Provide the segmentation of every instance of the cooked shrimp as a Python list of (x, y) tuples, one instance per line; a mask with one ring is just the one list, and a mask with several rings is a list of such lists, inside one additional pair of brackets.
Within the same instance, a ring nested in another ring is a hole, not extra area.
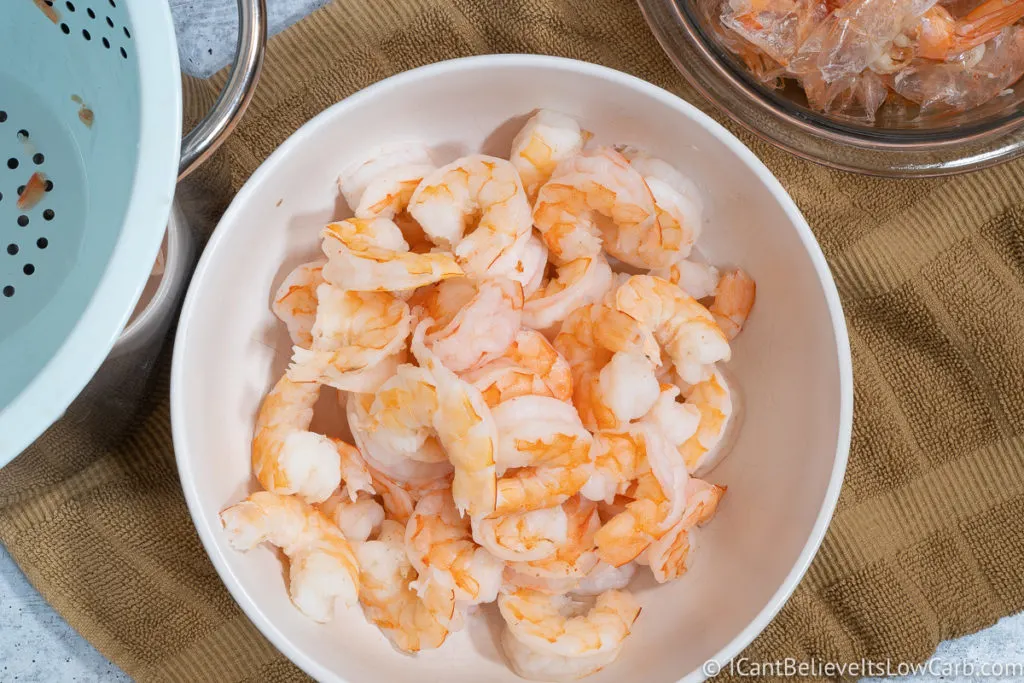
[(568, 363), (555, 349), (540, 332), (528, 329), (521, 329), (509, 347), (500, 356), (484, 358), (483, 363), (461, 375), (463, 379), (477, 388), (490, 408), (518, 396), (532, 395), (549, 396), (565, 402), (572, 399), (572, 375)]
[(641, 610), (633, 596), (625, 591), (608, 591), (599, 595), (591, 608), (587, 610), (586, 603), (567, 596), (553, 596), (525, 589), (508, 592), (498, 596), (499, 609), (511, 636), (536, 653), (571, 658), (592, 656), (619, 650)]
[(316, 290), (323, 282), (322, 269), (326, 261), (319, 260), (297, 266), (284, 280), (274, 296), (272, 311), (286, 325), (293, 344), (308, 349), (312, 344), (312, 329), (316, 320), (317, 300)]
[(508, 275), (522, 255), (532, 225), (529, 204), (518, 173), (510, 161), (483, 155), (471, 155), (457, 160), (429, 174), (416, 189), (409, 206), (409, 211), (432, 240), (443, 248), (452, 250), (467, 274), (477, 277), (487, 275)]
[(326, 225), (322, 233), (322, 249), (328, 260), (323, 269), (323, 277), (330, 283), (344, 290), (376, 292), (409, 290), (463, 274), (453, 255), (447, 252), (413, 253), (396, 223), (386, 218), (351, 219)]
[(354, 446), (340, 439), (332, 438), (332, 442), (339, 453), (342, 482), (346, 488), (351, 500), (355, 501), (360, 493), (365, 492), (370, 494), (374, 493), (371, 477), (366, 463), (360, 451)]
[(601, 301), (612, 284), (612, 271), (603, 255), (599, 254), (592, 257), (583, 257), (566, 263), (558, 268), (555, 276), (542, 283), (539, 289), (527, 299), (523, 309), (523, 323), (535, 329), (544, 330), (565, 319), (572, 311), (581, 306)]
[(496, 461), (498, 477), (495, 516), (559, 505), (577, 492), (590, 477), (592, 466), (591, 454), (592, 436), (584, 427), (573, 407), (554, 398), (528, 395), (511, 399), (496, 406), (491, 412), (498, 435)]
[(501, 584), (504, 563), (474, 541), (469, 519), (462, 517), (456, 508), (450, 490), (440, 490), (428, 494), (419, 500), (408, 523), (405, 534), (406, 549), (413, 566), (419, 574), (418, 590), (423, 590), (428, 582), (435, 582), (447, 590), (454, 590), (458, 604), (468, 605), (492, 602), (496, 597)]
[(513, 140), (510, 157), (510, 161), (520, 174), (527, 195), (531, 202), (535, 199), (541, 186), (549, 180), (558, 163), (575, 155), (580, 152), (585, 142), (584, 134), (576, 120), (557, 111), (540, 109), (530, 118)]
[(651, 332), (675, 366), (681, 378), (692, 385), (706, 377), (710, 365), (718, 361), (730, 359), (730, 349), (726, 337), (708, 310), (678, 287), (662, 279), (646, 275), (634, 275), (615, 291), (615, 308), (636, 320), (641, 327)]
[(524, 297), (530, 297), (541, 287), (548, 262), (548, 250), (545, 242), (539, 235), (531, 231), (520, 256), (508, 274), (509, 278), (522, 284)]
[(620, 590), (626, 588), (636, 573), (636, 564), (632, 562), (616, 567), (601, 561), (579, 582), (572, 592), (577, 595), (597, 595), (610, 590)]
[(658, 539), (681, 518), (685, 510), (685, 487), (689, 476), (675, 449), (657, 429), (646, 426), (637, 426), (632, 429), (633, 442), (639, 447), (638, 452), (629, 454), (629, 464), (638, 467), (635, 476), (636, 486), (631, 496), (635, 499), (626, 505), (624, 511), (606, 522), (594, 537), (598, 555), (606, 563), (618, 567), (634, 559), (648, 547), (652, 541)]
[(690, 554), (693, 543), (693, 534), (696, 527), (705, 523), (714, 515), (726, 489), (692, 477), (686, 487), (687, 506), (682, 519), (678, 522), (663, 536), (652, 543), (645, 554), (645, 563), (649, 564), (656, 580), (661, 583), (678, 578), (686, 572), (689, 566)]
[(598, 374), (598, 384), (601, 400), (619, 422), (626, 423), (639, 418), (648, 412), (659, 396), (659, 385), (653, 364), (644, 354), (617, 352)]
[(426, 148), (419, 144), (406, 143), (382, 150), (374, 157), (346, 168), (341, 174), (338, 180), (339, 189), (357, 218), (368, 218), (383, 217), (392, 219), (408, 205), (414, 191), (423, 178), (436, 168)]
[(678, 286), (691, 297), (698, 300), (714, 296), (721, 279), (718, 269), (709, 264), (696, 262), (691, 260), (681, 260), (668, 268), (651, 270), (650, 275), (664, 279)]
[(352, 377), (363, 378), (368, 370), (404, 349), (411, 327), (411, 314), (406, 303), (390, 293), (345, 291), (326, 283), (317, 288), (318, 306), (316, 320), (312, 330), (313, 341), (310, 350), (295, 346), (287, 377), (296, 382), (315, 382), (329, 385), (341, 390), (350, 390)]
[(680, 388), (673, 384), (662, 384), (658, 398), (653, 407), (643, 417), (641, 422), (654, 426), (673, 446), (680, 448), (696, 435), (701, 421), (701, 413), (699, 408), (694, 404), (682, 402), (680, 398)]
[(351, 547), (342, 532), (319, 511), (295, 497), (266, 492), (256, 492), (243, 501), (224, 510), (219, 516), (232, 544), (238, 550), (250, 550), (265, 541), (280, 548), (289, 559), (288, 586), (291, 599), (297, 608), (315, 621), (326, 622), (332, 617), (336, 600), (347, 606), (355, 605), (360, 588), (359, 567)]
[(257, 417), (252, 445), (251, 461), (254, 474), (266, 490), (285, 495), (297, 494), (312, 502), (319, 502), (328, 498), (339, 486), (342, 475), (341, 456), (335, 443), (325, 436), (308, 431), (313, 415), (313, 408), (319, 398), (320, 386), (314, 383), (296, 383), (285, 377), (281, 378), (264, 399)]
[(367, 619), (378, 626), (391, 643), (400, 650), (412, 653), (441, 646), (449, 633), (449, 627), (456, 616), (454, 593), (435, 584), (427, 587), (419, 594), (409, 585), (418, 577), (406, 554), (403, 525), (387, 519), (382, 524), (381, 532), (377, 540), (359, 544), (356, 550), (362, 572), (362, 584), (358, 595)]
[(578, 585), (597, 565), (599, 561), (595, 546), (595, 536), (601, 525), (596, 505), (576, 494), (561, 505), (567, 520), (566, 540), (558, 545), (554, 553), (542, 559), (522, 562), (518, 561), (510, 563), (507, 577), (512, 584), (553, 593), (560, 593), (575, 589)]
[[(473, 283), (474, 295), (449, 318), (434, 319), (434, 324), (426, 330), (425, 343), (445, 366), (454, 372), (461, 372), (478, 364), (488, 355), (504, 353), (514, 339), (519, 329), (522, 317), (523, 299), (522, 287), (519, 283), (504, 277), (495, 277)], [(441, 283), (436, 290), (437, 301), (446, 300), (445, 290), (457, 287), (461, 290), (465, 289), (465, 283), (460, 279), (453, 284)]]
[(934, 5), (921, 16), (919, 24), (915, 27), (917, 55), (928, 59), (948, 60), (985, 43), (996, 36), (1005, 28), (1024, 18), (1024, 0), (987, 0), (976, 7), (960, 19), (955, 19), (946, 8), (940, 5)]
[(380, 530), (381, 525), (385, 518), (385, 509), (369, 494), (364, 492), (353, 496), (343, 487), (328, 499), (318, 505), (319, 510), (338, 527), (350, 542), (364, 542)]
[(721, 447), (725, 440), (725, 436), (733, 424), (734, 408), (730, 386), (722, 372), (716, 368), (709, 378), (689, 388), (685, 395), (687, 405), (691, 406), (699, 413), (700, 419), (695, 434), (677, 447), (682, 455), (688, 471), (707, 470), (722, 452)]
[(703, 203), (699, 191), (693, 182), (664, 160), (653, 157), (635, 150), (630, 150), (624, 154), (629, 159), (631, 166), (643, 176), (654, 197), (657, 217), (661, 230), (671, 233), (680, 232), (682, 241), (675, 254), (668, 255), (669, 261), (676, 261), (687, 257), (702, 231), (703, 211)]
[(491, 519), (472, 519), (473, 539), (498, 559), (510, 561), (528, 561), (539, 560), (554, 554), (559, 546), (567, 541), (568, 521), (563, 505), (525, 512), (515, 513)]
[(399, 522), (404, 526), (412, 515), (417, 501), (425, 495), (435, 490), (450, 489), (451, 481), (450, 476), (413, 482), (396, 480), (371, 466), (370, 471), (375, 490), (379, 496), (387, 518)]
[(428, 349), (424, 341), (425, 333), (433, 322), (428, 318), (419, 324), (413, 335), (412, 351), (420, 365), (432, 375), (437, 393), (438, 409), (433, 413), (434, 427), (454, 469), (452, 491), (455, 503), (460, 512), (468, 511), (471, 516), (485, 516), (495, 511), (496, 499), (495, 456), (497, 449), (497, 431), (489, 408), (477, 389), (459, 378), (441, 363), (435, 354)]
[(714, 300), (709, 310), (728, 340), (734, 339), (740, 332), (751, 311), (755, 301), (756, 291), (756, 285), (753, 279), (742, 270), (735, 270), (722, 276), (717, 286)]
[(597, 672), (617, 659), (621, 649), (615, 649), (597, 654), (569, 658), (540, 652), (530, 648), (512, 635), (510, 629), (502, 630), (501, 645), (511, 668), (521, 678), (539, 681), (572, 681), (583, 678)]

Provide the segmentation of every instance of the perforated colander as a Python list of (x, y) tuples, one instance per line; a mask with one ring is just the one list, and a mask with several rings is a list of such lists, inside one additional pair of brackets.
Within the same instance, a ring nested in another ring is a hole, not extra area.
[(264, 0), (239, 0), (241, 36), (235, 66), (218, 103), (204, 121), (181, 143), (181, 83), (173, 26), (166, 0), (0, 0), (0, 467), (18, 454), (58, 417), (90, 379), (122, 330), (148, 277), (165, 231), (177, 179), (203, 160), (231, 130), (247, 104), (260, 68), (266, 33)]

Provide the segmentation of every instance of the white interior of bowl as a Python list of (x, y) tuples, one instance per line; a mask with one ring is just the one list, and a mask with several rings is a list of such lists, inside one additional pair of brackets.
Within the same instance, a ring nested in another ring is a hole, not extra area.
[(653, 683), (699, 677), (704, 660), (731, 658), (765, 626), (792, 590), (819, 545), (838, 494), (849, 440), (852, 396), (848, 343), (837, 296), (820, 250), (791, 200), (759, 161), (733, 137), (690, 105), (644, 82), (616, 72), (568, 60), (523, 56), (491, 56), (445, 63), (400, 75), (343, 101), (302, 128), (266, 162), (239, 193), (204, 254), (186, 300), (175, 351), (172, 394), (175, 445), (183, 487), (202, 540), (228, 587), (253, 621), (288, 656), (317, 679), (356, 682), (444, 681), (451, 683), (518, 680), (502, 661), (497, 620), (475, 616), (439, 650), (411, 657), (398, 654), (356, 608), (340, 613), (332, 624), (318, 625), (302, 616), (288, 601), (278, 554), (264, 547), (244, 555), (229, 548), (216, 514), (254, 489), (249, 467), (249, 444), (258, 404), (285, 367), (291, 349), (287, 335), (268, 307), (274, 290), (293, 266), (318, 255), (318, 233), (325, 222), (348, 214), (335, 186), (339, 168), (368, 155), (379, 144), (415, 139), (431, 145), (439, 163), (476, 150), (506, 156), (511, 138), (534, 107), (552, 107), (574, 116), (603, 143), (630, 143), (663, 157), (692, 177), (703, 191), (707, 209), (702, 251), (715, 263), (742, 265), (758, 282), (758, 303), (728, 366), (742, 393), (746, 416), (732, 453), (706, 478), (729, 487), (716, 519), (704, 530), (692, 570), (680, 581), (659, 586), (648, 578), (634, 583), (644, 609), (620, 659), (588, 681), (642, 680)]

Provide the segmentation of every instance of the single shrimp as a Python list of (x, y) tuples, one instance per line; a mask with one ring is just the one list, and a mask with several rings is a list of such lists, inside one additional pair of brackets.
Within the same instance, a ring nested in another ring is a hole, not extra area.
[(352, 496), (344, 486), (329, 498), (318, 505), (318, 509), (341, 530), (346, 539), (353, 543), (364, 542), (378, 533), (385, 518), (385, 509), (371, 494), (363, 492)]
[(523, 663), (522, 656), (529, 652), (544, 657), (552, 658), (564, 666), (571, 666), (564, 660), (584, 659), (592, 663), (599, 657), (601, 664), (587, 673), (608, 664), (619, 652), (640, 610), (640, 606), (629, 592), (621, 591), (608, 591), (599, 595), (589, 610), (587, 603), (567, 596), (553, 596), (526, 589), (521, 589), (499, 595), (498, 605), (510, 638), (523, 646), (522, 650), (514, 648), (509, 653), (508, 642), (502, 641), (515, 669)]
[(508, 628), (502, 631), (500, 643), (510, 666), (519, 677), (530, 680), (543, 681), (573, 681), (586, 677), (599, 671), (616, 660), (620, 652), (619, 648), (598, 654), (569, 658), (540, 652), (532, 649), (513, 636)]
[(592, 436), (584, 427), (572, 406), (551, 397), (527, 395), (514, 398), (497, 405), (491, 412), (498, 436), (496, 453), (497, 495), (494, 516), (555, 506), (560, 504), (578, 492), (590, 477), (592, 466), (591, 456)]
[(914, 31), (916, 52), (919, 57), (943, 61), (948, 60), (987, 42), (998, 35), (1002, 30), (1024, 18), (1024, 0), (986, 0), (959, 19), (955, 19), (946, 8), (940, 5), (935, 5), (922, 15)]
[(685, 510), (685, 491), (688, 475), (675, 448), (655, 429), (644, 426), (634, 427), (634, 442), (640, 447), (638, 452), (630, 455), (631, 464), (635, 462), (638, 470), (633, 478), (636, 484), (630, 494), (634, 500), (626, 505), (624, 511), (606, 522), (594, 536), (599, 558), (612, 566), (618, 567), (634, 559), (656, 540), (669, 530), (682, 516)]
[(508, 274), (509, 278), (522, 284), (524, 297), (530, 298), (542, 285), (548, 262), (548, 250), (545, 242), (537, 233), (531, 231), (520, 256)]
[(675, 384), (662, 384), (658, 398), (651, 410), (646, 413), (640, 421), (655, 428), (674, 446), (681, 450), (686, 443), (697, 435), (702, 417), (700, 408), (692, 403), (682, 402), (680, 387)]
[(326, 261), (319, 260), (297, 266), (285, 279), (275, 294), (271, 310), (286, 325), (293, 344), (308, 349), (312, 344), (312, 329), (316, 320), (317, 300), (316, 290), (323, 282), (322, 269)]
[(706, 377), (709, 366), (716, 362), (729, 359), (731, 354), (728, 340), (710, 312), (702, 305), (679, 288), (665, 280), (647, 275), (634, 275), (615, 291), (615, 305), (618, 310), (636, 320), (640, 326), (651, 333), (671, 360), (682, 379), (692, 385)]
[(583, 132), (575, 119), (553, 110), (539, 109), (527, 122), (513, 140), (509, 159), (520, 175), (527, 195), (531, 202), (535, 199), (541, 186), (547, 182), (560, 162), (576, 155), (581, 151), (588, 135)]
[(471, 155), (459, 159), (427, 175), (417, 188), (410, 202), (409, 211), (436, 244), (452, 251), (467, 274), (476, 277), (487, 275), (508, 275), (521, 257), (532, 227), (529, 204), (518, 173), (510, 161), (483, 155)]
[(326, 225), (322, 233), (322, 250), (329, 260), (323, 269), (323, 276), (326, 281), (343, 290), (375, 292), (405, 291), (464, 274), (453, 255), (447, 252), (412, 253), (397, 223), (385, 218), (362, 219), (354, 218)]
[(584, 425), (590, 430), (613, 429), (638, 416), (636, 411), (656, 399), (658, 383), (653, 363), (642, 359), (661, 356), (653, 337), (642, 330), (634, 319), (620, 312), (599, 304), (581, 307), (570, 314), (552, 344), (569, 361), (573, 378), (573, 402)]
[(649, 565), (656, 580), (661, 583), (676, 579), (683, 575), (688, 569), (695, 528), (706, 523), (714, 516), (720, 501), (726, 489), (692, 477), (687, 484), (686, 490), (687, 506), (683, 518), (659, 539), (653, 541), (644, 556), (645, 563)]
[(733, 340), (741, 331), (754, 305), (756, 294), (756, 285), (753, 279), (743, 271), (738, 269), (725, 274), (721, 277), (716, 288), (714, 300), (709, 309), (716, 322), (729, 341)]
[(471, 516), (483, 516), (493, 513), (496, 508), (497, 492), (495, 470), (495, 456), (497, 449), (497, 430), (489, 408), (478, 390), (458, 377), (441, 363), (437, 356), (427, 348), (424, 339), (427, 330), (433, 323), (429, 318), (421, 322), (413, 334), (412, 351), (420, 365), (432, 375), (437, 394), (438, 408), (433, 415), (434, 428), (454, 469), (452, 491), (455, 503), (460, 512), (468, 511)]
[(568, 363), (541, 333), (530, 329), (521, 329), (509, 347), (499, 356), (485, 358), (480, 365), (462, 374), (462, 378), (480, 391), (486, 403), (492, 408), (503, 402), (520, 396), (531, 395), (547, 396), (566, 402), (571, 401), (573, 392), (571, 371)]
[(539, 330), (549, 329), (566, 318), (571, 312), (581, 306), (601, 301), (612, 285), (612, 271), (603, 255), (599, 254), (592, 257), (581, 257), (557, 267), (555, 276), (543, 282), (536, 292), (526, 300), (523, 309), (523, 324)]
[(678, 286), (692, 298), (700, 300), (714, 296), (721, 280), (721, 276), (717, 268), (709, 264), (696, 262), (691, 260), (682, 260), (667, 268), (651, 270), (649, 274), (666, 280)]
[(601, 526), (597, 506), (576, 494), (561, 505), (567, 521), (566, 540), (557, 545), (554, 553), (538, 560), (510, 562), (506, 577), (508, 583), (556, 594), (576, 589), (581, 581), (594, 570), (599, 561), (595, 546), (595, 536)]
[(345, 291), (326, 283), (317, 288), (318, 303), (316, 321), (312, 329), (312, 344), (310, 350), (294, 346), (292, 362), (288, 370), (288, 377), (295, 382), (315, 382), (329, 385), (341, 390), (352, 390), (353, 374), (356, 381), (365, 379), (366, 373), (375, 366), (403, 351), (410, 331), (412, 317), (408, 305), (394, 295), (386, 292), (369, 292)]
[(534, 224), (544, 237), (553, 261), (560, 265), (579, 258), (598, 256), (602, 246), (617, 259), (638, 267), (649, 268), (666, 266), (682, 257), (675, 255), (682, 243), (683, 236), (680, 230), (663, 230), (657, 219), (654, 197), (643, 178), (620, 153), (607, 147), (582, 153), (559, 164), (549, 181), (540, 189), (534, 209)]
[[(425, 343), (444, 365), (452, 371), (461, 372), (478, 365), (485, 357), (494, 354), (503, 354), (513, 341), (521, 325), (523, 302), (522, 286), (517, 282), (504, 277), (495, 277), (471, 283), (474, 292), (471, 298), (451, 315), (448, 310), (443, 318), (435, 318), (433, 313), (438, 312), (427, 307), (422, 315), (428, 315), (434, 321), (432, 326), (426, 330)], [(441, 303), (446, 299), (445, 290), (458, 287), (461, 293), (465, 291), (465, 280), (440, 283), (436, 290), (436, 300)]]
[(240, 550), (250, 550), (265, 541), (280, 548), (289, 559), (288, 588), (291, 600), (300, 611), (317, 622), (328, 622), (333, 615), (335, 602), (340, 600), (346, 606), (355, 605), (360, 589), (359, 567), (351, 547), (342, 532), (318, 510), (294, 497), (264, 491), (252, 494), (244, 501), (221, 511), (220, 518), (232, 546)]
[(314, 383), (297, 383), (283, 376), (266, 396), (257, 416), (251, 454), (252, 469), (260, 484), (268, 491), (284, 495), (299, 495), (311, 502), (319, 502), (328, 498), (339, 486), (342, 476), (341, 455), (335, 442), (323, 435), (309, 431), (314, 406), (319, 398), (320, 386)]
[(667, 162), (634, 149), (630, 149), (624, 153), (633, 168), (641, 174), (653, 194), (658, 222), (661, 230), (672, 234), (681, 233), (681, 241), (675, 253), (667, 255), (667, 259), (662, 261), (662, 266), (688, 257), (694, 244), (699, 238), (702, 232), (703, 210), (703, 201), (695, 183)]
[(454, 593), (435, 584), (418, 593), (411, 585), (417, 580), (417, 574), (406, 554), (404, 541), (405, 531), (403, 525), (391, 520), (384, 520), (378, 540), (358, 544), (356, 552), (362, 572), (362, 584), (358, 595), (366, 618), (379, 627), (388, 640), (399, 650), (411, 653), (440, 647), (448, 636), (450, 627), (457, 618)]
[(543, 559), (555, 553), (560, 545), (567, 541), (568, 527), (568, 518), (562, 505), (525, 512), (513, 513), (495, 518), (472, 520), (473, 539), (500, 560), (514, 561), (530, 561)]
[(382, 150), (372, 158), (349, 166), (339, 176), (338, 183), (340, 191), (357, 218), (371, 218), (382, 217), (392, 219), (407, 206), (416, 188), (425, 176), (436, 168), (426, 148), (418, 144), (406, 143)]
[(429, 582), (435, 582), (447, 590), (454, 590), (457, 604), (470, 605), (492, 602), (496, 598), (501, 582), (505, 563), (474, 542), (469, 519), (461, 516), (455, 505), (450, 490), (442, 490), (427, 494), (418, 501), (406, 528), (405, 537), (406, 550), (413, 566), (419, 574), (417, 590), (423, 590)]
[(723, 452), (722, 445), (727, 441), (726, 436), (729, 430), (734, 428), (734, 408), (731, 388), (722, 372), (716, 368), (709, 378), (690, 387), (685, 393), (686, 405), (690, 406), (698, 412), (700, 419), (695, 433), (677, 447), (690, 473), (709, 469)]

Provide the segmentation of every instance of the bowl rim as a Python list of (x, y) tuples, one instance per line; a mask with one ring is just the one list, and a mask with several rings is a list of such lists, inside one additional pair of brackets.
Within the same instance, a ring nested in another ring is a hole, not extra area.
[[(233, 199), (200, 258), (184, 302), (174, 346), (171, 377), (171, 416), (173, 441), (180, 480), (190, 514), (205, 549), (230, 594), (263, 635), (290, 660), (315, 679), (344, 682), (340, 675), (317, 662), (264, 615), (255, 600), (232, 570), (216, 538), (222, 529), (203, 513), (191, 457), (186, 456), (188, 427), (183, 423), (185, 397), (183, 391), (193, 311), (201, 304), (203, 286), (219, 255), (226, 231), (219, 226), (234, 221), (242, 206), (256, 197), (257, 189), (281, 160), (334, 118), (385, 91), (399, 88), (411, 81), (440, 73), (497, 68), (526, 67), (584, 74), (617, 83), (658, 100), (701, 125), (742, 159), (757, 175), (780, 204), (796, 230), (819, 278), (829, 311), (836, 344), (840, 395), (838, 436), (832, 470), (815, 523), (793, 567), (765, 605), (745, 627), (709, 659), (723, 665), (740, 653), (770, 622), (790, 597), (820, 547), (833, 513), (845, 473), (852, 430), (853, 382), (851, 354), (845, 319), (837, 289), (821, 248), (793, 200), (764, 164), (736, 137), (693, 105), (663, 89), (634, 76), (607, 67), (567, 58), (526, 54), (477, 55), (444, 61), (402, 72), (371, 85), (338, 102), (305, 123), (286, 140), (259, 166)], [(682, 675), (679, 683), (704, 680), (709, 665)]]

